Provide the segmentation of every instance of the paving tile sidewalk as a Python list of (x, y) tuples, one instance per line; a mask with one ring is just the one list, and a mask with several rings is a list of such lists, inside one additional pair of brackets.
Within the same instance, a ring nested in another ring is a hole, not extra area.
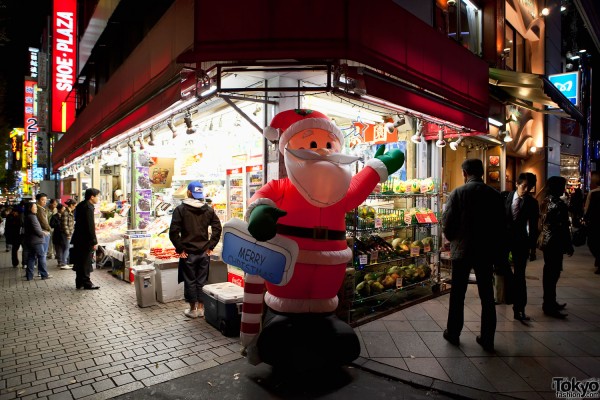
[(579, 380), (600, 377), (600, 275), (594, 275), (593, 259), (587, 246), (576, 248), (575, 255), (564, 259), (564, 269), (557, 288), (558, 300), (568, 304), (565, 311), (569, 314), (567, 320), (559, 320), (545, 316), (541, 309), (543, 256), (538, 250), (538, 260), (528, 264), (526, 272), (528, 291), (528, 303), (526, 312), (533, 320), (526, 324), (513, 319), (512, 305), (498, 305), (496, 309), (498, 318), (495, 347), (497, 354), (487, 354), (474, 340), (479, 333), (481, 309), (476, 285), (470, 285), (465, 300), (465, 326), (460, 339), (460, 348), (456, 348), (443, 339), (442, 333), (446, 326), (449, 295), (444, 295), (358, 327), (362, 348), (361, 358), (356, 363), (362, 367), (407, 381), (442, 390), (475, 398), (476, 394), (468, 395), (470, 388), (528, 399), (555, 398), (555, 392), (551, 389), (552, 377), (574, 377)]
[[(137, 307), (134, 286), (112, 277), (106, 270), (95, 270), (91, 279), (102, 288), (97, 291), (74, 290), (74, 272), (57, 269), (55, 261), (49, 261), (50, 280), (23, 281), (23, 269), (10, 267), (10, 253), (0, 252), (0, 400), (17, 398), (78, 399), (106, 399), (129, 393), (135, 398), (135, 391), (167, 383), (188, 375), (190, 379), (197, 379), (209, 371), (240, 359), (238, 338), (226, 338), (203, 320), (190, 320), (183, 316), (184, 302), (176, 302), (145, 308)], [(480, 307), (475, 285), (470, 286), (466, 301), (465, 325), (459, 350), (451, 346), (440, 336), (446, 321), (448, 296), (445, 295), (356, 328), (362, 342), (362, 354), (355, 364), (357, 371), (369, 371), (440, 392), (470, 398), (503, 398), (502, 394), (524, 398), (555, 398), (550, 386), (553, 376), (565, 376), (583, 379), (600, 375), (600, 276), (593, 274), (592, 260), (586, 248), (577, 248), (574, 258), (565, 258), (565, 268), (558, 290), (560, 300), (568, 303), (569, 318), (563, 322), (544, 317), (541, 311), (541, 259), (532, 263), (527, 268), (529, 304), (527, 311), (534, 319), (527, 326), (513, 320), (510, 306), (498, 305), (497, 355), (489, 355), (481, 350), (474, 339), (479, 328)], [(362, 381), (351, 382), (354, 387)]]

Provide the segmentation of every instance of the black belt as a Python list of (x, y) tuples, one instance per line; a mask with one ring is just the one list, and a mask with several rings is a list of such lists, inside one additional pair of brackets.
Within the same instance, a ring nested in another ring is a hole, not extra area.
[(277, 233), (280, 234), (298, 237), (302, 238), (306, 238), (318, 240), (346, 240), (346, 231), (331, 230), (326, 227), (315, 227), (311, 228), (290, 226), (281, 224), (277, 224)]

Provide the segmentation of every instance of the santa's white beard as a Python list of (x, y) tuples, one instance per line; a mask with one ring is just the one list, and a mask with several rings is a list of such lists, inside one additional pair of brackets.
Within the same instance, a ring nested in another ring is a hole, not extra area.
[(345, 164), (333, 163), (325, 159), (325, 156), (319, 159), (313, 159), (309, 160), (296, 157), (287, 151), (284, 157), (285, 164), (289, 178), (304, 198), (312, 205), (323, 208), (334, 204), (343, 199), (349, 188), (352, 176), (349, 164)]

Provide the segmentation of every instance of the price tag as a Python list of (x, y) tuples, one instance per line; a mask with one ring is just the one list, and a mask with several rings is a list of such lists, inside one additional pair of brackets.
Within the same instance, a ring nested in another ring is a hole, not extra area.
[(383, 224), (383, 222), (382, 218), (378, 217), (376, 218), (375, 219), (375, 223), (374, 227), (377, 228), (382, 228)]
[(412, 221), (412, 215), (409, 213), (405, 213), (404, 216), (404, 220), (405, 224), (410, 225), (411, 225)]
[(419, 256), (421, 248), (418, 246), (410, 246), (410, 255), (413, 257)]
[(418, 223), (433, 223), (432, 218), (431, 220), (430, 214), (418, 213), (417, 212), (416, 216)]
[(403, 279), (402, 277), (398, 277), (397, 279), (396, 277), (396, 288), (402, 288), (403, 286)]
[(368, 256), (364, 254), (363, 255), (359, 255), (359, 264), (362, 265), (366, 265), (368, 262)]
[(429, 244), (424, 244), (424, 247), (423, 248), (424, 252), (430, 252), (431, 250), (431, 245)]
[(371, 252), (371, 263), (376, 263), (378, 259), (378, 250), (377, 252), (376, 250)]

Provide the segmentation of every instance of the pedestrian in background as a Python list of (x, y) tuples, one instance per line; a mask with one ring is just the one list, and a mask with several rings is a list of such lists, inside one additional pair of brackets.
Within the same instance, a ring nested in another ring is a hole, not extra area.
[(551, 176), (546, 183), (546, 195), (542, 205), (542, 231), (538, 240), (538, 246), (544, 253), (543, 282), (543, 310), (546, 315), (563, 319), (568, 315), (559, 311), (566, 307), (566, 303), (559, 304), (556, 299), (556, 288), (562, 269), (564, 253), (572, 257), (574, 250), (571, 241), (568, 207), (561, 198), (565, 191), (566, 179), (559, 176)]
[[(11, 245), (11, 252), (12, 266), (16, 268), (19, 264), (18, 253), (20, 247), (21, 247), (23, 235), (23, 227), (22, 214), (19, 207), (15, 206), (7, 217), (6, 222), (5, 234), (7, 243)], [(26, 260), (23, 258), (23, 265), (26, 265)]]
[(28, 203), (26, 205), (24, 225), (24, 246), (26, 246), (28, 250), (26, 277), (28, 281), (33, 280), (34, 269), (34, 265), (37, 259), (38, 270), (40, 275), (43, 279), (51, 278), (46, 269), (46, 254), (45, 250), (47, 241), (49, 237), (49, 232), (42, 229), (37, 216), (38, 209), (37, 203)]
[(92, 264), (92, 257), (94, 257), (97, 246), (97, 240), (95, 231), (94, 214), (94, 205), (98, 203), (100, 191), (94, 188), (88, 188), (85, 192), (84, 200), (77, 205), (75, 209), (75, 220), (74, 231), (71, 240), (73, 247), (71, 251), (71, 259), (73, 262), (73, 269), (76, 273), (76, 289), (92, 290), (99, 289), (99, 286), (93, 284), (91, 280), (90, 275), (93, 269)]
[[(58, 203), (56, 199), (50, 199), (47, 204), (47, 212), (48, 224), (50, 227), (50, 232), (51, 238), (55, 238), (54, 237), (53, 233), (54, 229), (50, 224), (50, 220), (57, 212), (57, 205)], [(48, 259), (54, 259), (56, 254), (54, 248), (54, 241), (51, 239), (48, 245), (47, 256)]]
[(583, 192), (580, 188), (576, 188), (570, 196), (569, 199), (569, 203), (568, 207), (571, 220), (573, 226), (579, 228), (582, 222), (584, 214), (584, 197)]
[(525, 271), (531, 248), (535, 246), (538, 235), (539, 203), (529, 192), (536, 187), (537, 179), (533, 173), (522, 173), (518, 175), (516, 190), (508, 193), (505, 202), (505, 211), (507, 230), (507, 252), (505, 257), (508, 261), (508, 252), (511, 252), (514, 274), (509, 267), (505, 269), (505, 283), (508, 291), (507, 295), (511, 300), (513, 304), (514, 320), (525, 321), (531, 320), (525, 313), (525, 307), (527, 303), (527, 292)]
[(450, 241), (452, 264), (452, 283), (450, 295), (447, 327), (442, 336), (452, 344), (458, 346), (464, 322), (464, 301), (471, 269), (475, 270), (478, 290), (481, 303), (481, 330), (476, 342), (488, 352), (494, 352), (494, 340), (496, 325), (496, 314), (493, 287), (493, 265), (499, 262), (503, 254), (505, 233), (504, 206), (500, 193), (483, 182), (482, 177), (484, 172), (482, 160), (476, 159), (467, 159), (462, 164), (462, 172), (465, 184), (450, 192), (442, 218), (444, 235)]
[(46, 236), (45, 234), (44, 253), (46, 257), (48, 250), (51, 239), (50, 233), (51, 229), (49, 225), (49, 221), (47, 209), (45, 208), (47, 203), (47, 195), (44, 193), (38, 193), (36, 196), (37, 213), (36, 213), (40, 226), (43, 231), (48, 233)]
[(65, 203), (65, 207), (62, 214), (61, 221), (61, 232), (63, 236), (63, 239), (66, 244), (65, 251), (63, 254), (63, 259), (59, 261), (62, 264), (61, 269), (71, 269), (73, 265), (69, 263), (70, 245), (72, 237), (74, 230), (74, 217), (73, 212), (76, 206), (76, 201), (72, 199), (68, 199)]
[(64, 257), (64, 253), (68, 250), (69, 243), (64, 240), (64, 236), (62, 233), (62, 215), (64, 211), (64, 205), (60, 203), (56, 205), (56, 212), (50, 219), (50, 225), (52, 229), (52, 241), (58, 263), (59, 268), (63, 267), (67, 263), (63, 263)]
[[(208, 278), (210, 256), (214, 248), (218, 244), (222, 229), (220, 221), (213, 209), (204, 203), (204, 194), (202, 182), (194, 181), (188, 184), (187, 197), (182, 204), (176, 207), (173, 213), (169, 233), (169, 237), (180, 257), (179, 270), (184, 283), (184, 296), (190, 307), (183, 312), (189, 318), (204, 317), (204, 306), (202, 300), (202, 289)], [(208, 230), (209, 226), (211, 229), (210, 238)]]
[(588, 246), (594, 258), (594, 265), (596, 268), (595, 274), (600, 274), (600, 174), (597, 170), (591, 173), (590, 187), (590, 191), (588, 194), (585, 205), (585, 215), (584, 219), (587, 232), (587, 240)]

